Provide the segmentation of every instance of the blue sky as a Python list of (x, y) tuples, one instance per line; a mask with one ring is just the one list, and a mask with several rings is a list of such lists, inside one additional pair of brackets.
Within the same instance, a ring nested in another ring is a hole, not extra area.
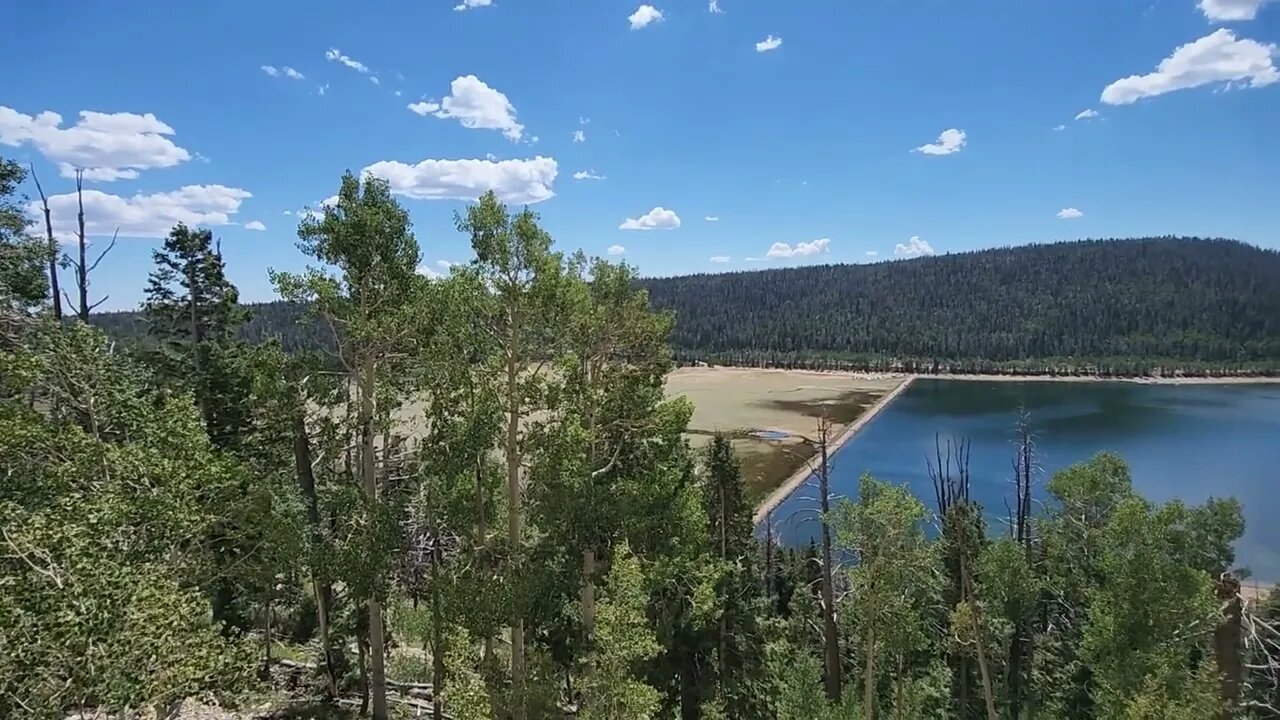
[(359, 4), (331, 2), (84, 2), (8, 4), (0, 34), (0, 155), (33, 163), (52, 199), (59, 232), (74, 223), (72, 167), (87, 167), (86, 210), (91, 232), (122, 235), (94, 278), (94, 296), (111, 295), (104, 308), (132, 308), (141, 298), (152, 250), (175, 219), (211, 227), (221, 240), (232, 278), (249, 301), (272, 298), (266, 268), (297, 269), (306, 263), (296, 244), (297, 212), (333, 195), (344, 169), (384, 174), (411, 213), (427, 270), (469, 258), (468, 241), (453, 228), (453, 213), (490, 186), (516, 205), (530, 200), (561, 247), (605, 256), (611, 248), (650, 276), (827, 262), (869, 262), (916, 254), (1078, 238), (1170, 234), (1222, 236), (1280, 248), (1280, 0), (717, 0), (469, 0), (407, 0)]

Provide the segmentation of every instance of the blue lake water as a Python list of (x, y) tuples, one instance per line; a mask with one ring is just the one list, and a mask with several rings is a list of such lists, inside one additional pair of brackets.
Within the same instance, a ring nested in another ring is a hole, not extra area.
[[(1164, 385), (1115, 382), (1005, 382), (957, 381), (921, 378), (832, 457), (832, 493), (853, 498), (863, 472), (896, 483), (906, 483), (928, 507), (933, 505), (933, 492), (926, 469), (926, 457), (933, 457), (935, 434), (971, 441), (972, 496), (992, 515), (1005, 517), (1005, 499), (1011, 497), (1011, 462), (1015, 449), (1015, 424), (1020, 407), (1029, 410), (1042, 472), (1036, 479), (1035, 492), (1041, 501), (1047, 494), (1042, 486), (1052, 472), (1106, 450), (1116, 452), (1129, 463), (1137, 491), (1157, 502), (1177, 497), (1194, 504), (1211, 497), (1235, 496), (1243, 505), (1247, 530), (1237, 545), (1237, 565), (1248, 567), (1259, 580), (1280, 581), (1280, 385)], [(802, 544), (817, 535), (815, 482), (811, 479), (774, 511), (774, 525), (783, 543)]]

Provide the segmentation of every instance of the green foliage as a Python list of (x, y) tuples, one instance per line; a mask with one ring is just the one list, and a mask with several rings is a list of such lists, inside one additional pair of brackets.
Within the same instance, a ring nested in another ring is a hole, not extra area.
[(585, 720), (641, 720), (653, 717), (658, 707), (660, 694), (656, 689), (635, 678), (638, 667), (658, 654), (660, 648), (645, 618), (646, 595), (642, 568), (625, 544), (615, 549), (613, 564), (606, 583), (606, 596), (599, 606), (596, 630), (596, 648), (587, 656), (586, 669), (580, 684), (582, 700), (579, 716)]
[(0, 157), (0, 305), (16, 308), (27, 309), (45, 300), (48, 295), (48, 279), (46, 275), (49, 248), (28, 233), (28, 221), (22, 201), (26, 199), (18, 196), (17, 189), (26, 178), (26, 171), (14, 161)]
[[(15, 351), (0, 354), (0, 375), (7, 381), (0, 407), (0, 526), (5, 530), (0, 584), (0, 715), (60, 716), (60, 709), (90, 703), (106, 709), (136, 708), (214, 690), (233, 693), (244, 686), (253, 666), (243, 644), (221, 639), (208, 618), (199, 587), (217, 567), (199, 541), (219, 519), (240, 481), (242, 468), (212, 449), (188, 400), (159, 398), (148, 392), (144, 373), (127, 360), (111, 353), (101, 333), (79, 324), (38, 324)], [(25, 392), (43, 398), (43, 412), (25, 402)]]

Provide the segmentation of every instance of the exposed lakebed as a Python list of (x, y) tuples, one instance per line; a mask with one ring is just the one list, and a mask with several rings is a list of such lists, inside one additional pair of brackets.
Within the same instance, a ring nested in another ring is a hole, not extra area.
[[(1036, 439), (1037, 461), (1041, 467), (1035, 488), (1039, 500), (1045, 499), (1044, 481), (1056, 470), (1105, 450), (1116, 452), (1130, 464), (1136, 490), (1156, 502), (1176, 497), (1193, 504), (1210, 497), (1234, 496), (1242, 503), (1246, 522), (1245, 536), (1237, 543), (1237, 564), (1250, 568), (1259, 580), (1280, 581), (1280, 384), (1175, 385), (1116, 382), (963, 381), (920, 378), (833, 456), (832, 490), (837, 496), (856, 497), (858, 480), (864, 472), (895, 483), (905, 483), (927, 504), (932, 504), (933, 493), (926, 469), (926, 457), (933, 457), (935, 436), (969, 440), (972, 495), (992, 516), (1003, 517), (1011, 488), (1011, 462), (1015, 447), (1015, 424), (1021, 408), (1028, 410)], [(784, 543), (800, 544), (817, 535), (815, 491), (812, 478), (774, 511), (774, 525)]]

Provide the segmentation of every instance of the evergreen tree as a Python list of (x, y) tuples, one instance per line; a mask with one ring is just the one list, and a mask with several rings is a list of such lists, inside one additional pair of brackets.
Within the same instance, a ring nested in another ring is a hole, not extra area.
[(716, 630), (716, 664), (720, 698), (725, 716), (732, 718), (770, 718), (774, 689), (766, 665), (766, 637), (761, 621), (766, 609), (755, 559), (758, 552), (751, 521), (752, 509), (746, 502), (742, 476), (730, 442), (723, 434), (716, 434), (707, 452), (704, 490), (712, 552), (722, 564), (723, 574), (718, 584), (720, 615)]

